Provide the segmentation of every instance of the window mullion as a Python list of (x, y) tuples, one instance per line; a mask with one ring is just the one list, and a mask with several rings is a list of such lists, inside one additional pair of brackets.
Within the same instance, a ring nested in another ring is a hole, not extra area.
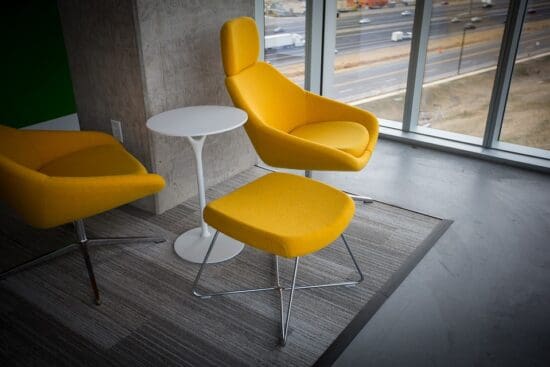
[(495, 76), (483, 141), (482, 145), (486, 148), (492, 148), (498, 140), (502, 124), (506, 106), (509, 89), (518, 48), (522, 29), (528, 4), (528, 0), (512, 0), (509, 5), (507, 21), (504, 29), (497, 68)]
[(319, 94), (321, 93), (323, 56), (324, 3), (326, 1), (312, 0), (307, 0), (306, 5), (306, 23), (305, 76), (304, 85), (305, 89), (313, 92)]
[(415, 14), (412, 34), (411, 48), (408, 71), (404, 113), (403, 118), (403, 131), (415, 131), (419, 119), (421, 98), (429, 35), (432, 6), (432, 0), (425, 0), (416, 3)]
[(254, 17), (258, 28), (260, 41), (259, 59), (264, 62), (265, 56), (265, 52), (264, 48), (265, 42), (265, 0), (255, 0)]

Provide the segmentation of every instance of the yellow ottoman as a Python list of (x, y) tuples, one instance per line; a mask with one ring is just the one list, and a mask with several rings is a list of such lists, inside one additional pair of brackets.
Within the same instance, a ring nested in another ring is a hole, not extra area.
[[(363, 276), (343, 234), (353, 217), (355, 208), (353, 200), (346, 194), (326, 184), (304, 177), (283, 173), (270, 173), (208, 204), (204, 211), (204, 220), (217, 230), (193, 285), (193, 294), (199, 297), (206, 298), (230, 294), (274, 290), (280, 291), (281, 299), (281, 320), (284, 320), (282, 292), (290, 289), (290, 294), (286, 316), (286, 321), (281, 323), (281, 341), (283, 346), (286, 342), (289, 320), (294, 290), (334, 286), (354, 286), (363, 280)], [(275, 255), (277, 261), (279, 256), (295, 259), (292, 285), (288, 287), (281, 286), (279, 280), (278, 261), (276, 269), (277, 278), (274, 287), (252, 289), (236, 290), (205, 294), (196, 290), (199, 280), (218, 235), (218, 230), (246, 244)], [(342, 238), (359, 275), (359, 280), (327, 284), (296, 286), (297, 269), (300, 257), (317, 251), (334, 242), (338, 237)]]

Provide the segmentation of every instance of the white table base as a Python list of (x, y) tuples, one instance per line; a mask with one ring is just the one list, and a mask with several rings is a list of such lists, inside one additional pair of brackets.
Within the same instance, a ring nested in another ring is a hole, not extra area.
[[(201, 236), (202, 230), (200, 226), (184, 233), (177, 238), (174, 244), (175, 251), (179, 257), (190, 262), (197, 263), (202, 263), (213, 237), (213, 233), (205, 237)], [(243, 243), (235, 240), (220, 232), (208, 260), (208, 263), (218, 263), (229, 259), (241, 252), (244, 247)]]
[[(201, 226), (184, 233), (177, 238), (174, 244), (174, 249), (178, 256), (188, 261), (196, 263), (202, 263), (212, 240), (213, 236), (202, 216), (206, 203), (203, 171), (202, 152), (205, 140), (207, 136), (231, 130), (241, 126), (247, 121), (247, 114), (243, 111), (232, 107), (222, 106), (193, 106), (166, 111), (150, 118), (147, 123), (147, 127), (151, 130), (164, 135), (171, 136), (186, 137), (190, 143), (194, 152), (196, 163), (198, 194), (199, 192), (200, 220)], [(241, 243), (220, 233), (215, 246), (210, 255), (208, 263), (215, 263), (227, 260), (237, 255), (245, 246)]]

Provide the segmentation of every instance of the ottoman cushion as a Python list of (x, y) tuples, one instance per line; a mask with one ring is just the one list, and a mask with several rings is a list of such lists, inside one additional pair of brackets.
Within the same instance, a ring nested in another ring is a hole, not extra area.
[(303, 256), (316, 251), (332, 243), (348, 226), (354, 214), (355, 207), (352, 199), (346, 194), (328, 185), (305, 177), (283, 173), (270, 173), (208, 204), (204, 211), (204, 219), (211, 226), (237, 240), (267, 252), (285, 257)]

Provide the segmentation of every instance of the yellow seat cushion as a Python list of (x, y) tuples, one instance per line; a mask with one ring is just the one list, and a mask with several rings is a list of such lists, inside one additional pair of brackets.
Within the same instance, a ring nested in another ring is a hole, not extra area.
[(309, 123), (301, 126), (291, 131), (290, 134), (313, 142), (331, 147), (345, 152), (357, 157), (363, 156), (369, 141), (369, 134), (367, 129), (362, 125), (358, 123), (349, 121), (325, 121), (323, 122)]
[(232, 237), (247, 244), (270, 253), (289, 258), (306, 255), (327, 246), (340, 236), (353, 218), (355, 207), (353, 201), (344, 193), (328, 185), (300, 176), (283, 173), (270, 173), (240, 188), (229, 194), (209, 203), (204, 210), (204, 219), (211, 226)]
[(133, 174), (146, 174), (147, 172), (140, 162), (132, 156), (119, 144), (107, 144), (92, 147), (74, 152), (56, 159), (39, 168), (39, 172), (49, 176), (68, 177), (82, 177), (109, 176)]

